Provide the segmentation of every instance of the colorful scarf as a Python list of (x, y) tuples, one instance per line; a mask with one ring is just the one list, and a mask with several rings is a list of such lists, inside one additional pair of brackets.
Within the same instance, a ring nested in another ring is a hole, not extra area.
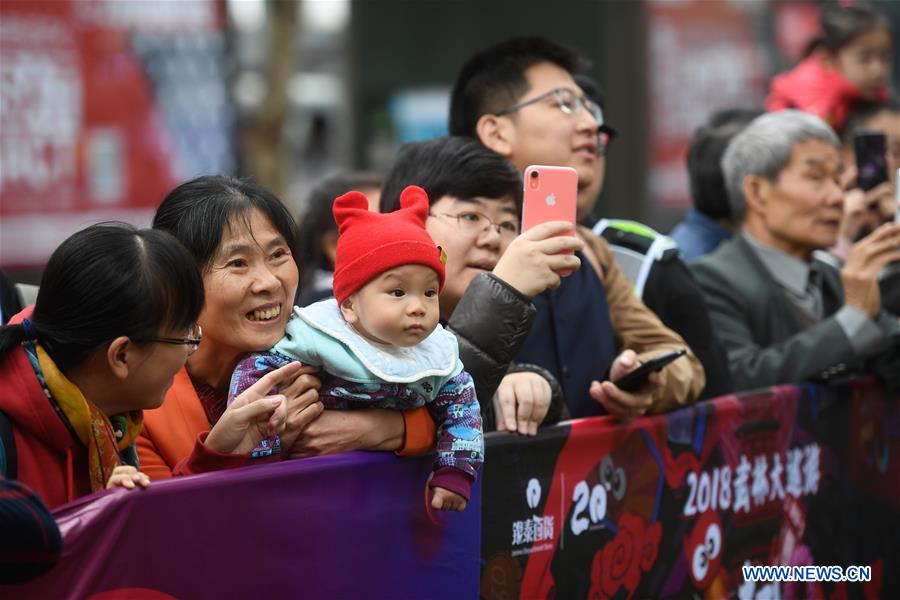
[(26, 342), (25, 347), (33, 368), (47, 396), (60, 416), (77, 438), (88, 449), (90, 478), (92, 491), (98, 491), (105, 488), (114, 468), (124, 463), (137, 466), (134, 443), (142, 428), (143, 413), (139, 410), (108, 417), (94, 404), (87, 400), (79, 389), (61, 372), (41, 345), (35, 342)]

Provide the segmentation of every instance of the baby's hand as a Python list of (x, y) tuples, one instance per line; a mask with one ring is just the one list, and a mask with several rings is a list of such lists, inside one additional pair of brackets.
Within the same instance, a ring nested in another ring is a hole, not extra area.
[(115, 487), (123, 487), (130, 490), (134, 489), (136, 484), (147, 489), (150, 485), (150, 478), (142, 472), (138, 471), (135, 467), (123, 465), (115, 468), (106, 486), (106, 489), (111, 489)]
[(432, 508), (438, 510), (449, 510), (461, 512), (467, 507), (467, 500), (459, 494), (440, 487), (435, 487), (431, 489), (433, 493), (431, 504)]

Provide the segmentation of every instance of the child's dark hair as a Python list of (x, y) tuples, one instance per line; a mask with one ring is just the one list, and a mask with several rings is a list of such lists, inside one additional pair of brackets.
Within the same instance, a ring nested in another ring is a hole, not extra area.
[(514, 38), (484, 49), (470, 58), (461, 68), (451, 93), (448, 130), (451, 135), (475, 137), (477, 120), (483, 115), (499, 111), (517, 101), (529, 88), (524, 72), (533, 65), (543, 62), (550, 62), (573, 74), (587, 69), (587, 61), (567, 47), (541, 37), (533, 36)]
[(472, 139), (457, 137), (443, 137), (425, 141), (408, 143), (399, 150), (394, 165), (385, 177), (381, 192), (380, 209), (382, 213), (392, 212), (400, 208), (400, 193), (409, 185), (417, 185), (425, 190), (431, 204), (448, 195), (463, 200), (479, 197), (498, 199), (509, 197), (515, 202), (517, 210), (521, 210), (522, 196), (522, 182), (518, 171), (504, 158)]
[(828, 2), (822, 9), (820, 17), (821, 36), (815, 40), (811, 47), (821, 47), (835, 54), (852, 41), (858, 36), (879, 26), (889, 28), (889, 22), (885, 15), (878, 11), (870, 3), (860, 0), (849, 3)]
[(204, 303), (202, 279), (187, 250), (171, 235), (163, 231), (135, 228), (127, 224), (110, 222), (91, 226), (70, 236), (52, 254), (43, 273), (39, 291), (29, 325), (17, 324), (0, 327), (0, 356), (27, 339), (36, 339), (48, 352), (62, 371), (78, 365), (104, 344), (120, 336), (127, 336), (137, 343), (159, 335), (161, 331), (185, 332), (195, 323)]
[(360, 173), (342, 173), (326, 178), (310, 191), (299, 227), (297, 261), (300, 268), (300, 278), (299, 291), (303, 291), (312, 284), (316, 269), (333, 270), (334, 266), (323, 251), (323, 239), (330, 232), (337, 232), (337, 226), (334, 219), (332, 210), (335, 198), (353, 190), (380, 189), (382, 182), (381, 176), (374, 173), (358, 172)]
[(222, 175), (211, 175), (200, 177), (179, 185), (169, 193), (157, 209), (153, 222), (153, 228), (166, 231), (173, 235), (188, 249), (201, 273), (205, 273), (211, 265), (225, 230), (239, 218), (249, 225), (250, 211), (255, 208), (268, 218), (272, 225), (284, 238), (292, 252), (296, 257), (296, 225), (289, 211), (276, 196), (264, 188), (254, 183)]

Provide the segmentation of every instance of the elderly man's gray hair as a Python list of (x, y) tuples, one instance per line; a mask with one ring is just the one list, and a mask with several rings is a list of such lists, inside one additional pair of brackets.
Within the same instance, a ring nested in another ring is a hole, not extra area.
[(810, 140), (821, 140), (839, 148), (841, 143), (834, 131), (819, 117), (796, 110), (785, 110), (758, 116), (732, 140), (722, 158), (721, 165), (734, 219), (739, 223), (743, 221), (745, 214), (745, 200), (743, 192), (743, 182), (748, 175), (757, 175), (774, 182), (789, 162), (794, 144)]

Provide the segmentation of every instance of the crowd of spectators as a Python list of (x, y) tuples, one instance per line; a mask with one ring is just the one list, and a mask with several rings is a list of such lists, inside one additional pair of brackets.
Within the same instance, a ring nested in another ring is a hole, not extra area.
[[(350, 174), (330, 179), (315, 189), (299, 227), (277, 196), (253, 183), (225, 176), (206, 176), (181, 184), (160, 202), (150, 230), (101, 223), (74, 234), (57, 249), (46, 267), (36, 301), (28, 307), (3, 277), (0, 340), (0, 530), (22, 532), (3, 536), (0, 575), (8, 581), (50, 569), (61, 543), (46, 510), (107, 487), (144, 488), (159, 479), (248, 465), (267, 439), (278, 441), (259, 463), (358, 450), (419, 454), (433, 450), (438, 427), (422, 402), (395, 410), (379, 404), (352, 410), (327, 410), (320, 397), (325, 374), (316, 367), (289, 362), (228, 398), (233, 374), (244, 355), (267, 351), (285, 337), (294, 309), (334, 296), (351, 324), (340, 277), (333, 277), (341, 241), (332, 213), (333, 199), (355, 188), (366, 193), (370, 210), (387, 215), (405, 209), (404, 190), (412, 184), (424, 190), (423, 227), (441, 254), (427, 262), (442, 276), (434, 291), (442, 336), (447, 332), (473, 387), (484, 429), (531, 435), (562, 419), (606, 415), (623, 420), (670, 411), (703, 399), (770, 385), (869, 374), (900, 390), (900, 329), (897, 280), (889, 266), (900, 261), (900, 223), (895, 222), (900, 112), (888, 89), (891, 32), (883, 16), (862, 4), (827, 7), (822, 14), (822, 34), (796, 69), (773, 79), (767, 110), (739, 107), (717, 111), (696, 132), (686, 160), (694, 206), (669, 237), (633, 221), (587, 219), (595, 213), (614, 137), (598, 84), (585, 76), (586, 61), (566, 46), (539, 37), (514, 38), (481, 50), (462, 65), (452, 88), (447, 136), (404, 145), (386, 175)], [(522, 171), (531, 164), (572, 167), (578, 178), (578, 223), (548, 222), (521, 233)], [(885, 133), (887, 179), (871, 189), (859, 189), (852, 140), (858, 129)], [(682, 348), (688, 351), (631, 392), (612, 383), (652, 357)]]

